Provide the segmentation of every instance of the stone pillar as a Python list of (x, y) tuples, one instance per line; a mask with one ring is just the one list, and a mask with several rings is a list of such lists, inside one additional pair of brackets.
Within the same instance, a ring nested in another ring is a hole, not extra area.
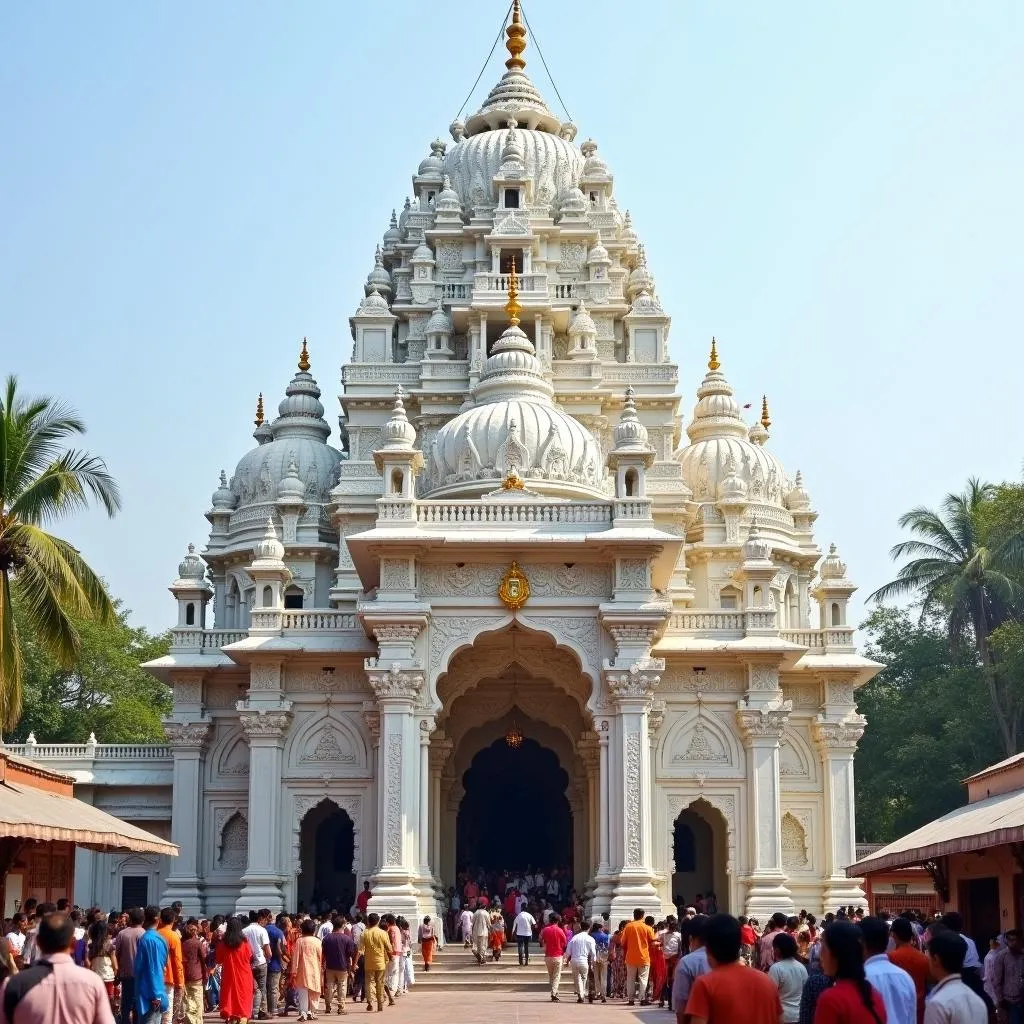
[[(363, 717), (371, 740), (369, 766), (371, 778), (380, 780), (380, 715), (376, 701), (368, 700), (362, 703)], [(367, 849), (374, 858), (368, 873), (374, 876), (379, 868), (379, 862), (376, 858), (380, 845), (378, 840), (374, 842), (364, 841), (361, 845), (361, 855), (365, 861)], [(375, 839), (379, 840), (380, 825), (375, 807), (368, 818), (375, 826), (372, 832)], [(361, 885), (365, 877), (361, 872), (363, 865), (354, 869), (357, 874), (357, 891), (361, 891)], [(368, 837), (372, 831), (364, 826), (364, 835)]]
[(585, 775), (584, 800), (587, 818), (586, 839), (587, 859), (585, 865), (583, 891), (588, 899), (592, 896), (596, 883), (595, 878), (598, 866), (599, 832), (599, 767), (600, 761), (598, 733), (588, 731), (584, 733), (578, 743), (577, 748)]
[(812, 727), (814, 741), (820, 755), (823, 769), (825, 804), (825, 877), (822, 896), (823, 910), (829, 911), (845, 905), (866, 906), (865, 894), (857, 881), (846, 877), (845, 868), (855, 862), (854, 799), (854, 774), (853, 759), (867, 720), (854, 710), (849, 710), (842, 720), (830, 721), (823, 715), (818, 716)]
[(179, 848), (179, 855), (171, 860), (171, 872), (166, 880), (161, 900), (164, 906), (180, 900), (185, 916), (199, 916), (204, 912), (202, 869), (200, 863), (201, 809), (203, 790), (203, 770), (204, 748), (210, 733), (211, 725), (206, 719), (197, 721), (165, 723), (165, 732), (173, 750), (173, 774), (171, 839)]
[[(447, 805), (447, 790), (450, 780), (443, 781), (442, 777), (453, 748), (452, 741), (441, 731), (433, 737), (430, 744), (430, 765), (431, 787), (430, 816), (430, 863), (435, 891), (443, 894), (446, 887), (446, 877), (443, 860), (442, 850), (448, 818)], [(448, 884), (454, 884), (453, 875)], [(454, 836), (449, 842), (454, 843)]]
[(430, 877), (430, 791), (431, 785), (429, 765), (430, 731), (432, 725), (424, 718), (419, 723), (419, 808), (418, 831), (418, 863), (421, 876)]
[(793, 902), (782, 866), (779, 754), (780, 742), (791, 708), (791, 702), (783, 700), (779, 689), (777, 667), (748, 666), (749, 681), (747, 695), (737, 706), (737, 723), (746, 749), (748, 792), (747, 851), (748, 873), (744, 880), (748, 888), (744, 913), (763, 919), (776, 912), (793, 913)]
[(652, 775), (648, 726), (648, 713), (665, 661), (648, 657), (634, 662), (626, 671), (604, 670), (606, 686), (618, 710), (618, 717), (612, 720), (617, 728), (618, 764), (612, 766), (609, 782), (622, 792), (621, 841), (622, 861), (616, 875), (611, 908), (612, 917), (630, 919), (634, 908), (641, 907), (653, 914), (660, 913), (660, 900), (654, 885), (652, 821)]
[(597, 856), (598, 860), (591, 906), (589, 912), (593, 914), (606, 912), (610, 909), (613, 890), (613, 881), (610, 863), (610, 828), (609, 759), (610, 721), (605, 718), (596, 723), (598, 743), (597, 810)]
[(283, 746), (291, 720), (291, 702), (284, 700), (268, 703), (252, 700), (241, 703), (240, 720), (249, 743), (250, 755), (248, 821), (248, 867), (242, 879), (243, 887), (235, 908), (238, 913), (267, 908), (275, 914), (285, 909), (282, 887), (288, 874), (283, 863), (281, 838), (283, 789), (282, 782)]
[[(369, 909), (379, 913), (390, 912), (412, 918), (419, 910), (419, 811), (421, 758), (418, 725), (413, 710), (424, 684), (423, 672), (413, 669), (402, 669), (393, 664), (389, 670), (378, 669), (375, 662), (366, 669), (380, 709), (380, 763), (377, 778), (379, 826), (378, 867)], [(433, 895), (429, 892), (426, 896), (432, 907)]]

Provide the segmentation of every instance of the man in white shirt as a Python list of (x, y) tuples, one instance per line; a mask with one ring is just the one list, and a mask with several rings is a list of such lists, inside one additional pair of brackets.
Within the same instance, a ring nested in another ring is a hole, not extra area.
[(269, 909), (261, 909), (257, 915), (257, 919), (242, 930), (249, 944), (252, 956), (251, 961), (255, 987), (252, 1020), (267, 1019), (268, 1011), (267, 988), (267, 979), (268, 963), (271, 957), (270, 941), (266, 926), (274, 917)]
[(24, 913), (19, 912), (13, 915), (11, 931), (5, 937), (18, 967), (22, 964), (22, 956), (26, 940), (27, 924), (27, 919)]
[(966, 953), (963, 965), (964, 970), (976, 969), (980, 974), (981, 960), (974, 940), (963, 933), (963, 918), (958, 912), (952, 911), (943, 915), (941, 920), (944, 925), (959, 934), (966, 947)]
[(461, 911), (459, 921), (465, 949), (471, 948), (473, 912), (467, 907)]
[(479, 965), (483, 965), (486, 959), (490, 924), (490, 914), (486, 906), (482, 903), (473, 914), (471, 921), (471, 932), (473, 953)]
[(596, 959), (597, 950), (595, 941), (587, 931), (581, 930), (570, 939), (565, 949), (565, 961), (570, 965), (574, 986), (577, 992), (577, 1003), (582, 1004), (585, 1000), (588, 975)]
[(321, 942), (329, 935), (333, 933), (333, 920), (330, 914), (325, 914), (323, 922), (318, 926), (316, 934)]
[(560, 888), (559, 881), (557, 875), (557, 869), (554, 869), (546, 885), (546, 892), (549, 900), (554, 901), (558, 899)]
[(885, 1006), (887, 1024), (917, 1024), (917, 995), (915, 983), (907, 972), (891, 962), (886, 954), (889, 938), (888, 923), (877, 917), (867, 916), (861, 921), (860, 925), (865, 951), (864, 969), (867, 980), (879, 991)]
[(937, 983), (927, 998), (924, 1015), (924, 1024), (987, 1024), (988, 1014), (984, 1001), (963, 982), (960, 973), (963, 966), (965, 947), (959, 935), (951, 931), (945, 931), (933, 936), (929, 945), (929, 964), (931, 973)]
[(536, 919), (526, 910), (524, 905), (515, 918), (513, 924), (513, 934), (516, 940), (518, 953), (518, 961), (520, 966), (527, 966), (529, 962), (529, 945), (537, 926)]

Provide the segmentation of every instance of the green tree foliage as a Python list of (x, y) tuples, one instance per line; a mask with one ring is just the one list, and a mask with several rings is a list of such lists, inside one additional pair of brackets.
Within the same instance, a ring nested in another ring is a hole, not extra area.
[(858, 839), (863, 842), (888, 842), (965, 803), (962, 779), (1001, 758), (1002, 740), (991, 709), (984, 673), (970, 646), (950, 646), (946, 621), (939, 612), (920, 618), (915, 611), (886, 607), (877, 609), (864, 624), (869, 640), (866, 655), (886, 664), (886, 669), (858, 691), (858, 708), (869, 720), (855, 762)]
[[(10, 740), (22, 743), (32, 731), (40, 742), (85, 742), (92, 732), (101, 743), (142, 743), (163, 741), (161, 717), (171, 712), (171, 690), (139, 667), (141, 662), (163, 656), (168, 650), (169, 635), (155, 636), (128, 623), (128, 611), (114, 601), (115, 615), (107, 622), (87, 617), (73, 621), (80, 638), (80, 649), (72, 668), (65, 668), (26, 628), (22, 627), (24, 664), (23, 675), (23, 714)], [(23, 604), (15, 602), (15, 616), (20, 626), (28, 616)]]
[(1018, 687), (1004, 668), (991, 636), (999, 627), (1018, 618), (1023, 590), (1019, 582), (1024, 538), (1013, 522), (1020, 509), (1013, 501), (1014, 485), (998, 487), (971, 479), (964, 494), (947, 494), (939, 512), (919, 506), (902, 515), (898, 523), (914, 536), (892, 548), (893, 559), (909, 558), (900, 568), (895, 579), (870, 595), (877, 600), (909, 596), (920, 602), (922, 621), (936, 615), (944, 619), (950, 652), (955, 655), (965, 642), (972, 642), (989, 696), (989, 712), (998, 728), (1001, 749), (1005, 755), (1015, 754), (1024, 735), (1024, 706), (1017, 696)]
[[(57, 663), (69, 669), (80, 656), (80, 623), (87, 618), (109, 623), (116, 614), (102, 581), (71, 544), (47, 531), (49, 525), (87, 508), (93, 499), (112, 517), (120, 507), (119, 491), (101, 459), (67, 445), (86, 430), (83, 422), (70, 408), (50, 397), (28, 397), (18, 393), (16, 377), (10, 376), (0, 397), (0, 729), (13, 729), (21, 713), (26, 643), (35, 643)], [(13, 614), (16, 601), (22, 608), (20, 619)]]

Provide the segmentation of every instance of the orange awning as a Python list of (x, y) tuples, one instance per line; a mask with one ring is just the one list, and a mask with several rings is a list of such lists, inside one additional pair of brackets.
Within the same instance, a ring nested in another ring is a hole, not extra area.
[(8, 780), (0, 783), (0, 836), (39, 841), (63, 841), (102, 851), (129, 851), (178, 856), (178, 846), (73, 797), (53, 793)]

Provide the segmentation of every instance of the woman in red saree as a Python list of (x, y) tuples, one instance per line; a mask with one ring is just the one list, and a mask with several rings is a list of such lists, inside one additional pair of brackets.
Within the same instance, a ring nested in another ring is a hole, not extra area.
[(229, 917), (223, 938), (216, 947), (216, 960), (222, 969), (219, 1008), (221, 1017), (231, 1024), (249, 1020), (252, 1014), (255, 985), (251, 965), (251, 948), (243, 933), (243, 920), (237, 917)]
[[(667, 965), (661, 939), (665, 929), (665, 925), (662, 921), (656, 928), (657, 941), (651, 944), (649, 948), (651, 965), (651, 999), (661, 1000), (667, 977)], [(647, 923), (653, 927), (653, 918), (648, 918)]]
[(427, 916), (424, 919), (418, 930), (418, 937), (425, 971), (429, 971), (431, 966), (437, 941), (434, 928), (431, 917)]

